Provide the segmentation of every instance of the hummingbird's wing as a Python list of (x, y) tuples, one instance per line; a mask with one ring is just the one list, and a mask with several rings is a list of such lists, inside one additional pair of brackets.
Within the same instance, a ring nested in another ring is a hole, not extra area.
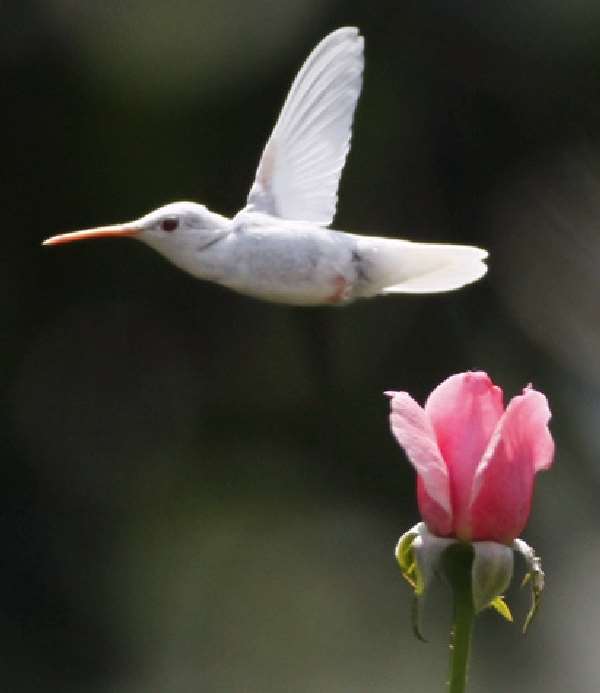
[(255, 210), (288, 219), (308, 221), (325, 226), (331, 223), (335, 215), (339, 180), (350, 145), (352, 119), (362, 85), (363, 59), (363, 40), (356, 27), (343, 27), (325, 37), (310, 54), (295, 79), (261, 158), (254, 183), (248, 197), (248, 204)]

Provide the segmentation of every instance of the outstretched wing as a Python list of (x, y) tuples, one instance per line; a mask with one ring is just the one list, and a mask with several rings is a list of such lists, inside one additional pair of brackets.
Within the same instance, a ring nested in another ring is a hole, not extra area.
[(363, 61), (363, 39), (355, 27), (343, 27), (325, 37), (310, 54), (296, 77), (259, 163), (255, 180), (248, 197), (248, 204), (255, 210), (288, 219), (308, 221), (325, 226), (331, 224), (336, 211), (339, 180), (350, 145), (352, 120), (362, 83)]

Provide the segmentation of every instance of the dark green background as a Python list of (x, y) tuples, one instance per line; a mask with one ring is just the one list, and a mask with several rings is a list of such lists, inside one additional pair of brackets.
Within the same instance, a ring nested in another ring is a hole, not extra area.
[[(39, 1), (1, 3), (2, 167), (2, 430), (0, 642), (3, 691), (155, 693), (382, 693), (443, 690), (449, 617), (448, 591), (439, 585), (425, 615), (426, 646), (410, 635), (410, 595), (392, 558), (396, 538), (418, 520), (412, 470), (388, 431), (385, 389), (406, 389), (421, 401), (442, 378), (463, 369), (484, 368), (510, 397), (530, 381), (549, 396), (558, 451), (554, 470), (540, 477), (526, 538), (544, 557), (548, 587), (540, 617), (527, 636), (489, 613), (476, 623), (472, 691), (596, 692), (600, 673), (599, 537), (600, 306), (600, 4), (591, 0), (337, 2), (333, 0)], [(382, 298), (340, 309), (293, 309), (261, 303), (187, 277), (141, 244), (118, 240), (42, 249), (43, 238), (60, 232), (134, 218), (171, 200), (193, 199), (230, 216), (243, 205), (261, 150), (295, 72), (318, 39), (344, 23), (359, 25), (366, 41), (365, 83), (340, 196), (336, 228), (407, 238), (477, 244), (491, 251), (489, 276), (477, 285), (447, 296)], [(508, 597), (520, 621), (527, 609), (527, 596), (513, 588)]]

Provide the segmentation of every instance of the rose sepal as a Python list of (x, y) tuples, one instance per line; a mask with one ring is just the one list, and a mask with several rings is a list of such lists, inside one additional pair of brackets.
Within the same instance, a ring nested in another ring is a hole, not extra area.
[(420, 609), (422, 600), (434, 576), (444, 574), (443, 558), (445, 553), (451, 546), (458, 544), (471, 548), (473, 555), (470, 571), (472, 602), (475, 613), (479, 613), (488, 608), (492, 608), (501, 616), (512, 623), (512, 615), (503, 595), (513, 579), (514, 552), (518, 552), (525, 560), (528, 570), (522, 584), (531, 586), (532, 602), (523, 627), (524, 633), (537, 612), (544, 583), (544, 575), (539, 557), (522, 539), (516, 539), (510, 546), (496, 542), (486, 541), (465, 542), (453, 537), (439, 537), (430, 532), (424, 522), (420, 522), (400, 537), (395, 550), (395, 556), (403, 576), (413, 589), (415, 600), (412, 613), (413, 627), (416, 636), (421, 640), (425, 640), (420, 629)]

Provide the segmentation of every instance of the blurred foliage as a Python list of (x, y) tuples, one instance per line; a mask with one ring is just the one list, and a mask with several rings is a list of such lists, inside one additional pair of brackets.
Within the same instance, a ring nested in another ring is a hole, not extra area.
[[(425, 628), (431, 644), (417, 643), (410, 633), (410, 596), (392, 556), (397, 537), (417, 520), (412, 471), (388, 431), (384, 389), (405, 389), (421, 400), (448, 373), (482, 367), (512, 395), (530, 381), (550, 397), (558, 449), (556, 468), (540, 478), (527, 539), (543, 556), (548, 582), (541, 615), (524, 640), (516, 628), (486, 614), (477, 621), (472, 690), (597, 691), (600, 614), (595, 592), (600, 558), (598, 515), (600, 391), (598, 273), (600, 246), (600, 6), (591, 0), (506, 3), (427, 0), (372, 4), (363, 0), (78, 2), (74, 0), (31, 0), (0, 7), (1, 70), (4, 99), (4, 261), (0, 279), (3, 314), (2, 529), (4, 540), (0, 619), (5, 691), (183, 693), (189, 691), (389, 692), (440, 689), (446, 672), (447, 596), (442, 587), (427, 609)], [(228, 215), (242, 206), (262, 148), (292, 78), (310, 48), (332, 28), (356, 23), (366, 37), (365, 89), (357, 112), (352, 149), (342, 183), (336, 227), (416, 239), (474, 243), (491, 249), (490, 276), (479, 284), (448, 296), (383, 298), (337, 310), (291, 309), (256, 302), (183, 275), (140, 244), (112, 241), (42, 250), (40, 240), (54, 233), (132, 218), (174, 199), (196, 199)], [(513, 590), (507, 597), (518, 622), (527, 609), (527, 596)]]

